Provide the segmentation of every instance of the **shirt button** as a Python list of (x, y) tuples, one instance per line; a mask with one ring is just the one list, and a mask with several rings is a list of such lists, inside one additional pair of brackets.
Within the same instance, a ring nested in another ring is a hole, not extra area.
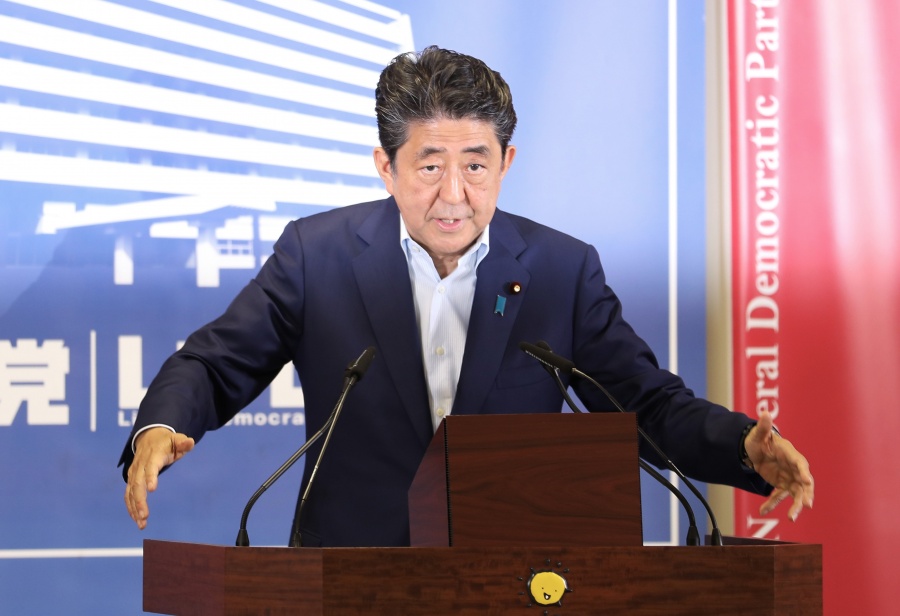
[(444, 417), (446, 413), (444, 409), (443, 408), (439, 408), (436, 410), (436, 414), (438, 418), (442, 418)]
[(442, 295), (445, 291), (445, 287), (442, 285), (437, 288), (437, 292)]
[(445, 350), (443, 346), (437, 348), (435, 352), (438, 356), (442, 356), (445, 354)]

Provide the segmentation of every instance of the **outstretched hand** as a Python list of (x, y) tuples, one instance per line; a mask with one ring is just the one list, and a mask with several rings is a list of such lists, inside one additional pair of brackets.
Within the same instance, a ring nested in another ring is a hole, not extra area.
[(128, 477), (125, 495), (125, 501), (129, 514), (142, 531), (146, 526), (149, 510), (147, 503), (148, 493), (155, 491), (158, 485), (158, 475), (162, 469), (178, 460), (191, 451), (195, 444), (194, 439), (180, 433), (175, 433), (165, 427), (155, 427), (147, 430), (139, 435), (135, 447), (135, 456), (128, 470)]
[(787, 514), (795, 522), (804, 507), (812, 508), (814, 495), (814, 481), (809, 469), (809, 462), (790, 442), (776, 433), (773, 428), (773, 420), (771, 414), (765, 411), (760, 413), (757, 425), (748, 433), (744, 445), (752, 466), (760, 476), (773, 486), (774, 490), (760, 508), (760, 514), (764, 515), (769, 513), (787, 497), (791, 495), (793, 502)]

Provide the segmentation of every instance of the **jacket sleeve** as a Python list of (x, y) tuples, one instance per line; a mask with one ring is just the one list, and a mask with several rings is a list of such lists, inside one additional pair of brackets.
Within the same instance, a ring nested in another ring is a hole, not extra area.
[(132, 439), (143, 428), (156, 424), (166, 425), (199, 441), (206, 432), (221, 427), (262, 392), (291, 358), (302, 334), (303, 294), (303, 249), (295, 223), (290, 223), (276, 244), (274, 251), (255, 278), (244, 287), (221, 316), (191, 334), (182, 348), (166, 360), (142, 400), (135, 424), (123, 450), (119, 463), (123, 468), (124, 477), (133, 458)]
[[(748, 470), (741, 464), (739, 449), (743, 428), (753, 421), (742, 413), (734, 412), (696, 396), (678, 376), (660, 368), (656, 358), (649, 347), (623, 318), (621, 303), (608, 285), (596, 250), (588, 245), (583, 262), (580, 283), (577, 291), (575, 323), (574, 356), (576, 365), (603, 385), (627, 411), (637, 412), (640, 426), (685, 474), (700, 481), (724, 484), (759, 493), (769, 493), (772, 488), (759, 475)], [(573, 384), (579, 396), (591, 410), (614, 411), (615, 407), (600, 390), (582, 380), (576, 380)], [(660, 467), (664, 467), (664, 461), (646, 442), (640, 444), (641, 457)]]

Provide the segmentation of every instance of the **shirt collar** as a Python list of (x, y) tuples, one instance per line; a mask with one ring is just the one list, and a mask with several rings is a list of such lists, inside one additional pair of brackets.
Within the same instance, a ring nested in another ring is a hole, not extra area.
[[(474, 268), (477, 268), (480, 263), (489, 252), (490, 244), (490, 224), (488, 224), (483, 231), (480, 237), (466, 252), (461, 258), (461, 261), (474, 253)], [(400, 244), (409, 263), (410, 257), (410, 245), (420, 246), (409, 234), (402, 216), (400, 216)]]

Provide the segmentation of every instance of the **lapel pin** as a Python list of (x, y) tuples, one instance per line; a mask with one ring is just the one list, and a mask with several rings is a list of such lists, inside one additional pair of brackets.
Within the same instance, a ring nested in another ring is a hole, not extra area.
[(522, 284), (516, 281), (508, 283), (508, 289), (510, 293), (514, 295), (520, 293), (522, 290)]
[(498, 314), (502, 317), (504, 313), (506, 303), (506, 299), (503, 295), (498, 295), (495, 304), (494, 310), (494, 314)]

